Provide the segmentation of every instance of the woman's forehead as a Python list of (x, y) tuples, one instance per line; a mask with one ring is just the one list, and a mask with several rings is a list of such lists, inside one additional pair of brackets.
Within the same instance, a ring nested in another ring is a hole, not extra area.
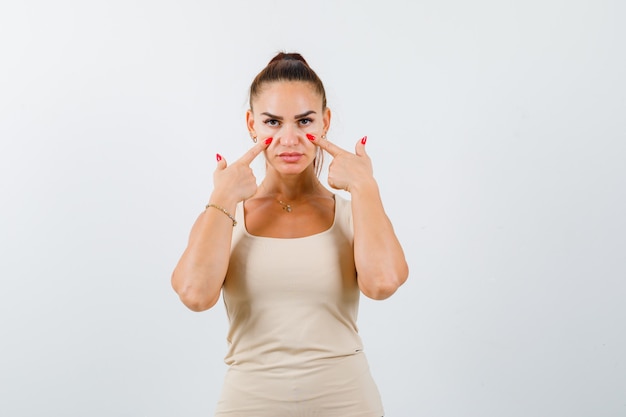
[(278, 109), (304, 106), (305, 107), (322, 107), (322, 97), (311, 83), (300, 81), (275, 81), (262, 86), (258, 94), (251, 100), (255, 107), (270, 107)]

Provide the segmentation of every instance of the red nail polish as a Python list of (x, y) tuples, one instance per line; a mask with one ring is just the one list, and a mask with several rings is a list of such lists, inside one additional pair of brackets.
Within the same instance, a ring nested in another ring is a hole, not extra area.
[(361, 139), (361, 143), (364, 145), (365, 145), (367, 140), (367, 136), (365, 136)]
[(222, 157), (219, 153), (217, 154), (216, 155), (217, 162), (220, 162), (222, 159)]
[(315, 141), (316, 137), (314, 135), (307, 133), (306, 136), (310, 141)]
[(273, 138), (271, 137), (266, 139), (265, 139), (264, 143), (267, 145), (271, 144), (271, 143), (273, 140)]

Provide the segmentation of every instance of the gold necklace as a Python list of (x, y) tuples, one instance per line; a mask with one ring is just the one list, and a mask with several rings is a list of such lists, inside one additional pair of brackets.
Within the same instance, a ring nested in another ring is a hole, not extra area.
[(282, 207), (283, 210), (288, 213), (292, 212), (292, 208), (290, 204), (285, 203), (281, 200), (278, 200), (277, 198), (277, 200)]
[[(275, 198), (276, 201), (281, 205), (283, 210), (288, 213), (291, 213), (292, 211), (292, 207), (290, 204), (286, 203), (279, 199)], [(262, 182), (261, 187), (265, 189), (265, 184), (263, 183)]]

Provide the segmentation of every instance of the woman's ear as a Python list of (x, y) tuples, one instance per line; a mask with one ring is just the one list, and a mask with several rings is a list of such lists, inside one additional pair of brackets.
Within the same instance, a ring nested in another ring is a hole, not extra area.
[(327, 132), (329, 130), (331, 118), (331, 110), (327, 107), (326, 107), (323, 112), (323, 128), (324, 132)]
[(251, 137), (256, 137), (256, 134), (254, 128), (254, 117), (251, 109), (248, 109), (246, 113), (246, 122), (247, 128), (250, 133)]

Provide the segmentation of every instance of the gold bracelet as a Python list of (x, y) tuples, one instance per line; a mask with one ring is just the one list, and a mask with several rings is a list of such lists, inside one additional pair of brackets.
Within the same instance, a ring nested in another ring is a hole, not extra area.
[(220, 206), (213, 204), (210, 203), (205, 206), (205, 210), (211, 207), (215, 208), (221, 211), (225, 214), (231, 219), (233, 224), (232, 225), (234, 228), (237, 224), (237, 222), (235, 219), (227, 210)]

